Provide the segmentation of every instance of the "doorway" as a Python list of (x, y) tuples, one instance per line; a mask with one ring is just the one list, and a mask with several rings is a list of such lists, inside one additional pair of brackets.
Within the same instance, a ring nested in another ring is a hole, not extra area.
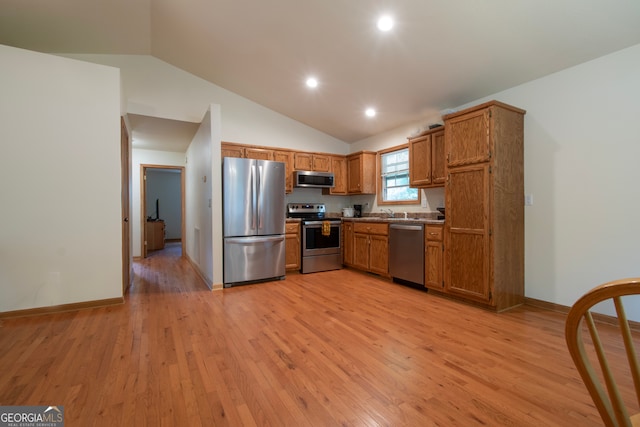
[(147, 258), (149, 251), (163, 248), (166, 242), (180, 242), (181, 256), (185, 256), (185, 168), (181, 166), (155, 165), (141, 164), (141, 171), (141, 247), (142, 258)]
[(122, 264), (123, 272), (122, 295), (127, 294), (131, 285), (133, 276), (132, 267), (131, 223), (129, 219), (131, 215), (130, 211), (131, 177), (131, 147), (129, 134), (124, 117), (121, 117), (120, 123), (121, 125), (121, 210), (122, 218)]

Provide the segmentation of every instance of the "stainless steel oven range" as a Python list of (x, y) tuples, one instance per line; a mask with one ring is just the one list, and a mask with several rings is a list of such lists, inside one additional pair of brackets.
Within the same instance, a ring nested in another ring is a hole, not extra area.
[(326, 209), (325, 204), (311, 203), (288, 203), (287, 208), (287, 216), (291, 218), (300, 218), (302, 226), (301, 273), (307, 273), (339, 269), (342, 268), (341, 239), (341, 218), (329, 218), (325, 217)]

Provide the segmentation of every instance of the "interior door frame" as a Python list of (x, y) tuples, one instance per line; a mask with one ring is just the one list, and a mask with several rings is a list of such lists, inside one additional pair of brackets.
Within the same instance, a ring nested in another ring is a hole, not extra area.
[(185, 167), (183, 166), (160, 165), (148, 164), (140, 164), (140, 190), (141, 216), (140, 220), (141, 232), (141, 252), (142, 258), (147, 258), (147, 246), (146, 223), (147, 214), (146, 205), (146, 173), (148, 169), (172, 169), (180, 171), (181, 183), (181, 236), (181, 256), (185, 257), (186, 252), (185, 225)]
[(130, 210), (131, 204), (131, 147), (128, 129), (124, 117), (121, 117), (121, 193), (122, 237), (122, 296), (126, 295), (130, 288), (133, 276), (132, 268), (133, 262), (132, 258), (131, 229), (131, 214)]

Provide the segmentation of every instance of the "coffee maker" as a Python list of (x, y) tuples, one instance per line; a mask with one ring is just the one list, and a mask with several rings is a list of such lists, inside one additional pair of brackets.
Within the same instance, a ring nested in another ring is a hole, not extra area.
[(362, 205), (358, 204), (353, 206), (354, 210), (354, 217), (358, 218), (362, 217)]

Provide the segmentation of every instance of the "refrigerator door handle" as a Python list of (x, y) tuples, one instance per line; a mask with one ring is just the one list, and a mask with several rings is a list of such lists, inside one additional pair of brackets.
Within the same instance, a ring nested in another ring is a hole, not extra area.
[(256, 229), (256, 225), (257, 203), (257, 195), (256, 176), (255, 165), (253, 162), (251, 165), (251, 178), (250, 176), (251, 182), (251, 220), (252, 222), (251, 229)]
[(276, 236), (271, 236), (263, 237), (265, 236), (247, 237), (241, 237), (225, 238), (225, 242), (228, 243), (246, 245), (253, 245), (257, 243), (281, 242), (285, 239), (284, 235), (274, 235)]
[(257, 202), (257, 206), (256, 213), (258, 220), (258, 229), (263, 229), (263, 207), (264, 202), (263, 197), (263, 178), (262, 180), (263, 174), (263, 166), (258, 164), (257, 185), (258, 191)]

